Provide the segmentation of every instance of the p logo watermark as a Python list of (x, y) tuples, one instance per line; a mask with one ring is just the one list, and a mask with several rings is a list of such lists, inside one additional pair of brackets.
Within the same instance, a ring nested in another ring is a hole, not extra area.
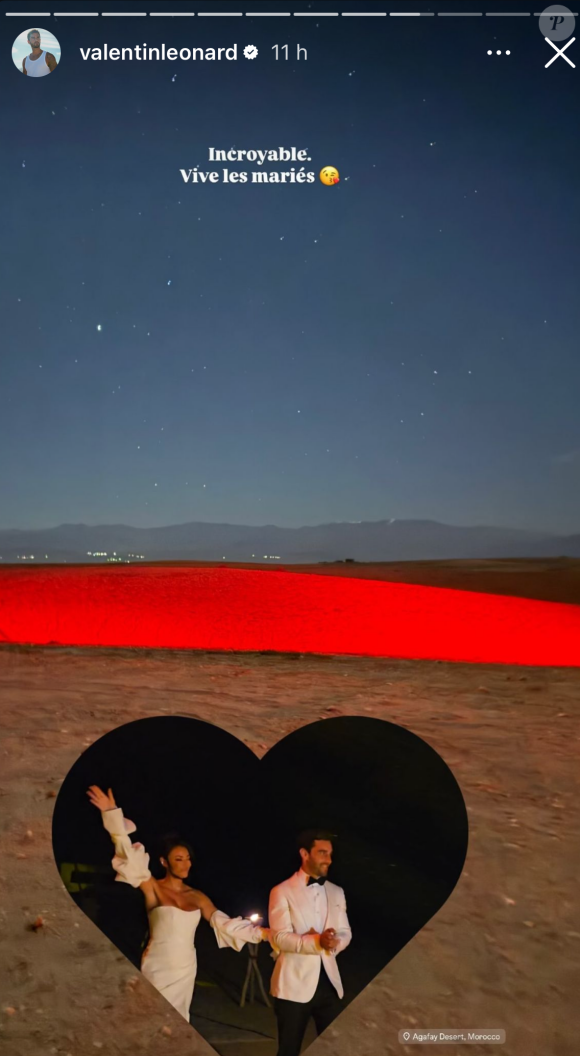
[(539, 29), (543, 35), (552, 41), (562, 41), (571, 36), (575, 28), (575, 18), (572, 12), (567, 8), (561, 5), (554, 5), (545, 9), (541, 14), (539, 18)]

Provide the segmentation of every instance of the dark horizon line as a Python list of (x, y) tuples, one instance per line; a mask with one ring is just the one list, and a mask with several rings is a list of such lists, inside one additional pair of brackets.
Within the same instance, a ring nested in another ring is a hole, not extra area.
[(429, 518), (401, 518), (380, 518), (376, 520), (361, 520), (353, 521), (347, 520), (319, 522), (315, 524), (304, 524), (297, 526), (287, 526), (270, 523), (256, 525), (226, 521), (211, 521), (195, 520), (144, 527), (122, 522), (109, 522), (90, 524), (83, 522), (62, 522), (56, 525), (33, 528), (20, 527), (0, 528), (0, 533), (9, 532), (37, 532), (54, 531), (64, 528), (86, 528), (90, 529), (123, 528), (139, 531), (152, 531), (183, 527), (193, 524), (222, 527), (247, 528), (273, 528), (286, 531), (298, 531), (304, 528), (323, 528), (336, 525), (391, 524), (398, 522), (431, 524), (463, 530), (497, 529), (501, 531), (526, 533), (564, 539), (579, 533), (556, 531), (545, 529), (521, 528), (494, 523), (486, 524), (460, 525)]

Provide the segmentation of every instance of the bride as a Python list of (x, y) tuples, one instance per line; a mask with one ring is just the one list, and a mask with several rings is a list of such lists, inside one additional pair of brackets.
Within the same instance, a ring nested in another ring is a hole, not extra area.
[(270, 931), (241, 918), (230, 918), (214, 906), (209, 897), (184, 883), (191, 869), (191, 851), (188, 844), (176, 838), (166, 840), (160, 860), (166, 871), (162, 880), (155, 880), (149, 869), (149, 857), (142, 844), (130, 842), (129, 833), (137, 831), (134, 823), (124, 818), (121, 808), (117, 807), (111, 789), (106, 794), (94, 784), (86, 791), (90, 800), (101, 812), (104, 826), (111, 836), (115, 849), (112, 864), (117, 874), (116, 878), (142, 890), (148, 915), (150, 938), (141, 960), (141, 971), (188, 1022), (197, 969), (197, 961), (194, 938), (201, 916), (211, 924), (220, 947), (229, 946), (240, 952), (246, 942), (257, 943), (270, 938)]

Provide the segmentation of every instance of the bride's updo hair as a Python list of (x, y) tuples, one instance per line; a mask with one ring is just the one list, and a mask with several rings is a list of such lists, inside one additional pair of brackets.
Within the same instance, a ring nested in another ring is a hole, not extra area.
[(194, 858), (194, 852), (191, 844), (176, 833), (171, 833), (166, 835), (160, 840), (159, 847), (160, 856), (168, 862), (168, 857), (172, 850), (177, 847), (183, 847), (189, 853), (192, 863)]

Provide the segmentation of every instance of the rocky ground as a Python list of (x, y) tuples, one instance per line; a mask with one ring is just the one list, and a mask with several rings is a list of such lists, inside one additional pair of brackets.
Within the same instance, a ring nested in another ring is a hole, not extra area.
[[(429, 742), (452, 768), (461, 786), (469, 812), (470, 844), (464, 874), (444, 907), (309, 1050), (312, 1056), (377, 1056), (426, 1050), (397, 1042), (400, 1028), (506, 1028), (505, 1046), (458, 1045), (439, 1051), (507, 1056), (576, 1056), (580, 1025), (574, 997), (580, 968), (580, 928), (577, 899), (580, 768), (578, 764), (580, 668), (534, 668), (336, 657), (5, 647), (0, 648), (0, 792), (2, 811), (0, 842), (0, 1051), (10, 1056), (168, 1055), (205, 1056), (216, 1050), (191, 1029), (76, 907), (61, 883), (51, 853), (51, 815), (61, 781), (84, 748), (112, 728), (140, 717), (177, 713), (216, 722), (249, 744), (259, 757), (282, 736), (309, 722), (336, 714), (369, 715), (402, 724)], [(223, 1056), (274, 1056), (275, 1047), (232, 1038), (214, 1038)], [(551, 599), (574, 601), (569, 583), (567, 595)]]
[[(256, 564), (228, 563), (227, 568), (258, 568), (266, 572), (283, 570), (303, 574), (343, 576), (480, 592), (573, 604), (580, 604), (580, 559), (563, 556), (559, 558), (531, 559), (512, 558), (475, 560), (471, 559), (391, 562), (352, 562), (348, 561), (285, 565), (277, 562)], [(195, 567), (224, 567), (222, 562), (202, 562)], [(187, 567), (190, 562), (164, 562), (165, 567)]]

